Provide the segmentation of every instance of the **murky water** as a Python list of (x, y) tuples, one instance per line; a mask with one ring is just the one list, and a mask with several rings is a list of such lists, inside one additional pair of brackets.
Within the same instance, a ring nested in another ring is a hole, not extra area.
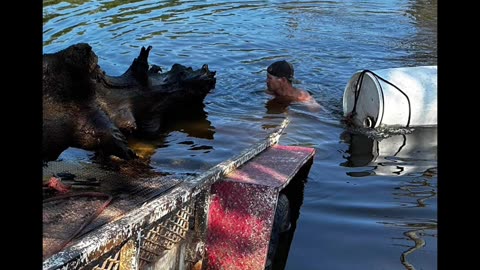
[[(77, 42), (88, 42), (99, 57), (99, 64), (109, 75), (119, 75), (125, 71), (143, 46), (153, 45), (149, 60), (167, 70), (176, 62), (199, 69), (204, 63), (217, 72), (217, 85), (213, 92), (206, 97), (204, 113), (192, 121), (178, 124), (171, 133), (155, 142), (131, 141), (139, 149), (145, 144), (152, 155), (152, 164), (157, 170), (178, 173), (195, 173), (220, 162), (254, 142), (287, 116), (292, 121), (281, 139), (280, 144), (315, 147), (317, 151), (304, 191), (303, 203), (285, 269), (437, 269), (437, 128), (418, 128), (406, 130), (388, 130), (368, 136), (345, 128), (341, 123), (343, 90), (350, 77), (357, 71), (364, 69), (374, 70), (387, 68), (437, 64), (437, 1), (418, 0), (248, 1), (72, 1), (47, 1), (43, 3), (43, 41), (45, 53), (55, 52)], [(315, 114), (297, 104), (282, 109), (268, 103), (270, 97), (264, 93), (267, 66), (274, 61), (284, 59), (294, 64), (298, 87), (308, 90), (326, 110)]]

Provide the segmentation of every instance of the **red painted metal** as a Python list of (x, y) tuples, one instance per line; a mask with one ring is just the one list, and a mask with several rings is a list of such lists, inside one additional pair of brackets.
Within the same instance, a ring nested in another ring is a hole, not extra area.
[(208, 269), (262, 269), (264, 268), (268, 246), (275, 207), (277, 193), (271, 188), (255, 185), (249, 185), (232, 182), (222, 182), (214, 186), (211, 191), (215, 194), (211, 202), (209, 216), (209, 221), (207, 239)]
[(313, 156), (315, 152), (314, 148), (301, 147), (297, 146), (292, 146), (274, 145), (251, 160), (243, 165), (240, 169), (234, 171), (224, 180), (268, 186), (276, 188), (284, 188), (288, 183), (309, 158)]
[(233, 172), (226, 177), (212, 185), (208, 224), (206, 252), (207, 256), (207, 269), (243, 269), (247, 270), (264, 269), (266, 261), (276, 204), (280, 190), (284, 188), (300, 169), (314, 154), (314, 148), (274, 145)]

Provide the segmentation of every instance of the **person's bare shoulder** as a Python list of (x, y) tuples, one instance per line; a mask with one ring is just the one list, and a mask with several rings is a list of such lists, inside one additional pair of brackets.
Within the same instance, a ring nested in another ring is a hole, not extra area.
[(311, 96), (310, 96), (308, 100), (304, 101), (303, 104), (307, 106), (308, 110), (312, 112), (318, 112), (322, 110), (323, 109), (321, 105)]
[(301, 93), (298, 97), (298, 101), (307, 106), (308, 110), (312, 112), (317, 112), (321, 110), (322, 110), (322, 106), (315, 100), (313, 96), (310, 95), (307, 91), (299, 89)]

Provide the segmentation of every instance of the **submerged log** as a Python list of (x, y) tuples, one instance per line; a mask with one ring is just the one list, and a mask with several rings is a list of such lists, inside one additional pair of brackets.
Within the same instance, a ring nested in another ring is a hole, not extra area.
[(43, 55), (43, 148), (42, 154), (44, 161), (55, 160), (67, 147), (75, 147), (93, 151), (106, 155), (114, 155), (124, 159), (131, 159), (137, 156), (127, 145), (127, 137), (133, 134), (143, 136), (158, 133), (169, 116), (180, 108), (184, 111), (198, 112), (198, 108), (203, 108), (204, 97), (216, 86), (215, 71), (210, 71), (206, 63), (198, 70), (175, 63), (168, 72), (163, 72), (159, 66), (155, 65), (150, 66), (148, 62), (149, 53), (152, 47), (142, 47), (139, 55), (122, 76), (109, 76), (98, 66), (98, 58), (88, 43), (78, 43), (58, 52)]

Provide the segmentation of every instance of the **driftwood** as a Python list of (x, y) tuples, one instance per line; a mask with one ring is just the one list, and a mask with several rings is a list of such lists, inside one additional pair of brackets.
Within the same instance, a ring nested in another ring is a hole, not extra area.
[(98, 59), (91, 46), (85, 43), (79, 43), (53, 54), (43, 54), (43, 161), (55, 160), (67, 147), (75, 147), (98, 152), (105, 155), (114, 155), (124, 159), (131, 159), (137, 156), (128, 146), (126, 137), (131, 135), (150, 136), (159, 132), (166, 121), (180, 110), (184, 113), (197, 113), (204, 105), (204, 98), (216, 84), (215, 71), (210, 71), (206, 64), (197, 70), (175, 63), (168, 72), (163, 72), (159, 66), (148, 64), (148, 56), (152, 47), (142, 48), (139, 55), (122, 76), (107, 76), (98, 64)]

